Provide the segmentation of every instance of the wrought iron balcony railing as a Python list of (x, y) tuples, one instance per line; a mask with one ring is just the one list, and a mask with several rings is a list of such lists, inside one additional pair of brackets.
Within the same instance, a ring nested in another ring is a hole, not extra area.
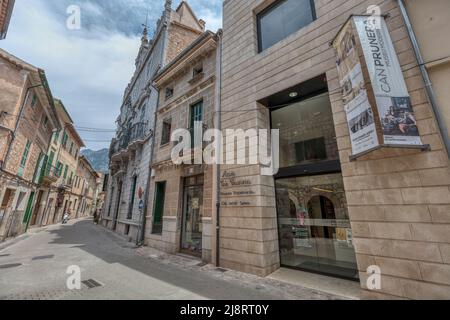
[(127, 149), (129, 145), (139, 140), (143, 140), (147, 137), (152, 135), (152, 130), (148, 130), (147, 123), (139, 123), (135, 124), (121, 134), (121, 136), (112, 140), (110, 148), (110, 158), (121, 151)]

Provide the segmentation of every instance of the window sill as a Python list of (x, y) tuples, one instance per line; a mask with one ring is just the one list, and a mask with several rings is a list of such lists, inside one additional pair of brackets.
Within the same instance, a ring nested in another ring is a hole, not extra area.
[(169, 143), (165, 143), (160, 145), (160, 149), (162, 149), (166, 148), (171, 145), (171, 142), (167, 142)]
[(203, 78), (204, 78), (205, 74), (206, 73), (202, 72), (194, 76), (193, 77), (192, 79), (188, 81), (191, 85), (196, 83)]

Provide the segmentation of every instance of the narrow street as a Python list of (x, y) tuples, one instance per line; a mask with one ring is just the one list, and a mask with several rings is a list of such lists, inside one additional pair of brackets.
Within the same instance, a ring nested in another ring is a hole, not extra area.
[[(157, 299), (197, 300), (210, 299), (256, 300), (289, 299), (337, 299), (337, 297), (298, 287), (233, 271), (218, 270), (210, 265), (202, 265), (200, 261), (183, 256), (160, 255), (146, 248), (137, 248), (101, 227), (94, 225), (91, 220), (72, 221), (67, 225), (59, 225), (35, 231), (21, 240), (15, 242), (0, 251), (0, 299), (24, 299), (28, 300), (59, 299), (136, 299), (140, 300)], [(94, 280), (101, 286), (90, 288), (87, 284), (82, 284), (81, 290), (69, 290), (65, 284), (69, 276), (66, 272), (68, 267), (74, 265), (81, 267), (81, 281)]]

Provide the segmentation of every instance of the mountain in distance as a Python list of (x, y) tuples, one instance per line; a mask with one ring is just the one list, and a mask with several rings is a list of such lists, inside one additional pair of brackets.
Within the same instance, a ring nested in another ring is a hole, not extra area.
[(95, 170), (104, 173), (108, 173), (109, 169), (109, 149), (105, 148), (97, 151), (94, 151), (90, 149), (86, 149), (81, 151), (81, 154), (87, 158), (91, 164), (94, 169)]

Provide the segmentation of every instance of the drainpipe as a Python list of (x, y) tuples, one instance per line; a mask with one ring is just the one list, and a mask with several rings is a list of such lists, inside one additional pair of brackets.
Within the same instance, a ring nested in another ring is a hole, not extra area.
[[(151, 150), (151, 154), (149, 166), (150, 166), (148, 175), (147, 180), (147, 185), (144, 202), (144, 206), (143, 215), (141, 223), (141, 229), (139, 232), (137, 239), (137, 245), (144, 245), (145, 241), (146, 218), (148, 211), (148, 205), (150, 194), (151, 179), (153, 170), (152, 167), (154, 152), (156, 140), (155, 142), (155, 135), (157, 116), (156, 111), (158, 107), (158, 102), (157, 104), (154, 116), (154, 120), (152, 137), (151, 139), (153, 140)], [(160, 94), (158, 90), (158, 96), (157, 98), (159, 103)]]
[[(223, 155), (222, 153), (221, 142), (223, 142), (216, 138), (216, 206), (216, 267), (220, 267), (220, 221), (221, 199), (221, 168), (220, 161)], [(222, 110), (221, 103), (222, 75), (222, 37), (223, 31), (220, 29), (218, 33), (219, 42), (217, 50), (216, 69), (217, 67), (217, 79), (216, 102), (216, 121), (217, 119), (216, 128), (217, 130), (221, 131), (221, 114)]]
[(428, 97), (436, 118), (440, 132), (442, 136), (447, 154), (450, 159), (450, 140), (449, 136), (448, 129), (443, 118), (442, 113), (439, 107), (435, 93), (422, 55), (420, 49), (417, 38), (416, 37), (410, 20), (403, 0), (398, 0), (398, 4), (400, 8), (410, 39), (412, 43), (415, 54), (422, 76), (424, 80)]

